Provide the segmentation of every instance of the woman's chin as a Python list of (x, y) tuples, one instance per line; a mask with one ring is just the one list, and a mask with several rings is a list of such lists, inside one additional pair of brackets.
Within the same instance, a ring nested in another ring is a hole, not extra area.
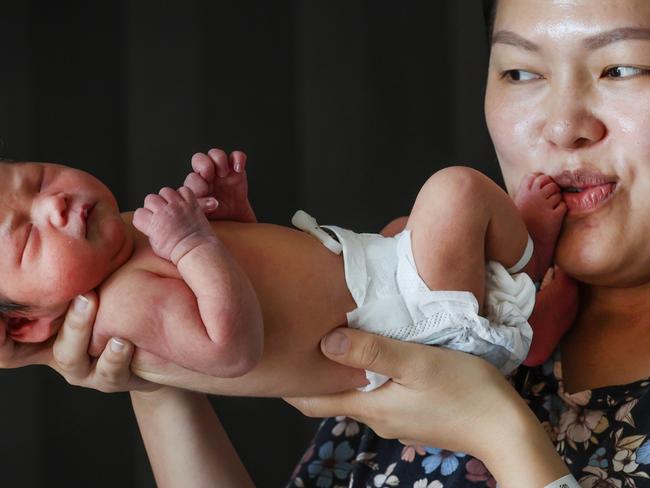
[(623, 286), (621, 278), (616, 271), (621, 268), (620, 249), (617, 250), (613, 243), (609, 244), (602, 240), (584, 239), (570, 239), (565, 233), (559, 241), (555, 253), (555, 263), (571, 277), (580, 282), (591, 285), (600, 286)]

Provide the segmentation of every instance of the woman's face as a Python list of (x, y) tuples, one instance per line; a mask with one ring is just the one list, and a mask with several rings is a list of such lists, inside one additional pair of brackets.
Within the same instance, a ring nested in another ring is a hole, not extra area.
[(515, 192), (523, 175), (529, 172), (542, 172), (553, 176), (563, 189), (568, 210), (556, 252), (556, 262), (570, 274), (585, 283), (621, 287), (650, 283), (650, 0), (499, 0), (495, 22), (485, 104), (487, 121), (509, 192)]

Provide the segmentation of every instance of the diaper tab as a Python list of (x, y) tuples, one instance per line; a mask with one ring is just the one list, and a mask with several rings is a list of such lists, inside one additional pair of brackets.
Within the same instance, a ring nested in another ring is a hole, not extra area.
[(291, 220), (292, 224), (297, 228), (315, 237), (320, 241), (332, 252), (338, 255), (342, 253), (342, 245), (333, 238), (318, 225), (316, 219), (302, 210), (296, 211)]

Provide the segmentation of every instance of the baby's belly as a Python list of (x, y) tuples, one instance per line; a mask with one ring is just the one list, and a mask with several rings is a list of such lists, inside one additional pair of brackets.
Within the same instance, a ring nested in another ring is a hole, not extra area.
[(335, 328), (346, 324), (346, 314), (356, 306), (345, 284), (342, 257), (332, 253), (314, 238), (299, 231), (272, 225), (219, 223), (214, 225), (217, 233), (242, 267), (254, 286), (263, 311), (265, 334), (264, 354), (260, 363), (253, 371), (239, 378), (221, 379), (192, 372), (142, 351), (137, 352), (133, 362), (133, 369), (144, 378), (161, 383), (220, 394), (262, 396), (288, 396), (327, 393), (348, 389), (365, 384), (364, 372), (344, 367), (325, 358), (320, 351), (319, 344), (322, 337)]

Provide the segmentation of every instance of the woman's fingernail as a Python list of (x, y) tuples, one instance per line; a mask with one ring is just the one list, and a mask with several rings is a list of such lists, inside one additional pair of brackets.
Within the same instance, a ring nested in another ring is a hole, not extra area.
[(110, 345), (111, 351), (116, 352), (114, 353), (119, 353), (124, 349), (125, 345), (122, 341), (116, 338), (112, 338), (111, 341)]
[(74, 311), (81, 314), (85, 312), (88, 307), (89, 301), (84, 295), (78, 295), (74, 300), (73, 307)]
[(206, 201), (205, 206), (206, 208), (210, 210), (215, 209), (217, 208), (218, 204), (217, 200), (213, 198), (210, 198)]
[(326, 336), (324, 339), (323, 347), (325, 351), (331, 354), (338, 355), (344, 354), (348, 350), (349, 344), (349, 339), (346, 334), (338, 331), (334, 331)]
[(241, 164), (238, 162), (237, 161), (234, 165), (234, 170), (236, 173), (240, 173), (241, 171)]

